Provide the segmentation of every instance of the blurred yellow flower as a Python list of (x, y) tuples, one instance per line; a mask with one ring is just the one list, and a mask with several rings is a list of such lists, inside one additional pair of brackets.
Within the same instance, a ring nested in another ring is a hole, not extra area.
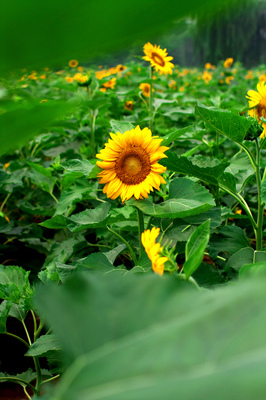
[(175, 89), (176, 91), (177, 87), (176, 82), (175, 80), (170, 80), (169, 85), (168, 83), (169, 88)]
[(160, 183), (166, 183), (164, 179), (160, 174), (165, 172), (166, 168), (157, 162), (161, 159), (167, 157), (164, 153), (169, 147), (161, 146), (162, 139), (153, 138), (150, 129), (146, 128), (142, 130), (139, 126), (129, 131), (125, 131), (123, 134), (119, 132), (110, 134), (111, 138), (105, 146), (96, 157), (102, 160), (95, 163), (103, 170), (97, 175), (100, 180), (100, 184), (105, 184), (102, 192), (106, 193), (108, 198), (115, 199), (120, 196), (123, 202), (134, 196), (137, 200), (139, 199), (148, 198), (149, 193), (155, 189), (159, 190)]
[(228, 76), (225, 78), (225, 82), (229, 85), (230, 85), (232, 80), (234, 80), (234, 77), (232, 76)]
[(72, 83), (74, 80), (74, 78), (72, 77), (66, 76), (65, 79), (68, 83)]
[(78, 61), (76, 60), (70, 60), (68, 64), (70, 67), (74, 68), (78, 66)]
[(253, 75), (252, 70), (248, 70), (248, 72), (245, 76), (245, 79), (250, 80), (248, 79), (253, 79)]
[(47, 99), (43, 99), (39, 102), (42, 103), (44, 103), (48, 101)]
[(151, 66), (155, 68), (155, 70), (160, 72), (160, 74), (172, 74), (172, 68), (174, 68), (174, 63), (173, 65), (170, 61), (174, 58), (170, 56), (166, 56), (168, 55), (166, 49), (161, 49), (160, 46), (154, 45), (153, 45), (149, 42), (144, 45), (144, 52), (145, 56), (141, 57), (146, 61), (150, 62)]
[(160, 275), (162, 275), (164, 271), (164, 265), (167, 260), (168, 262), (168, 257), (162, 257), (161, 254), (162, 248), (160, 245), (160, 243), (156, 243), (156, 238), (158, 237), (160, 230), (160, 228), (156, 228), (154, 226), (151, 230), (147, 230), (142, 233), (141, 238), (142, 243), (148, 256), (151, 261), (152, 265), (152, 268), (154, 272)]
[(266, 73), (263, 74), (259, 76), (259, 80), (260, 82), (265, 81), (266, 81)]
[(114, 89), (114, 88), (116, 84), (116, 78), (112, 78), (112, 79), (108, 81), (103, 84), (103, 87), (107, 89), (107, 88)]
[(206, 82), (204, 83), (209, 84), (209, 82), (212, 78), (212, 72), (207, 72), (209, 71), (205, 70), (202, 76), (202, 79)]
[(81, 66), (78, 66), (77, 69), (79, 72), (83, 72), (84, 70), (85, 69)]
[(40, 76), (40, 79), (46, 79), (46, 75), (44, 74)]
[(142, 83), (138, 86), (140, 87), (138, 88), (142, 90), (142, 94), (146, 97), (150, 97), (150, 84), (146, 83)]
[(124, 109), (131, 111), (133, 110), (133, 101), (126, 101), (124, 105)]
[(183, 87), (182, 85), (179, 89), (180, 92), (183, 92), (185, 89), (184, 85)]
[(5, 170), (9, 167), (10, 163), (11, 162), (8, 162), (3, 165), (3, 169)]
[(232, 58), (227, 58), (224, 62), (224, 66), (225, 68), (229, 68), (233, 63), (234, 59)]
[(248, 112), (251, 117), (255, 117), (260, 122), (262, 122), (262, 126), (264, 130), (260, 136), (262, 138), (266, 137), (266, 123), (261, 121), (261, 117), (266, 118), (266, 88), (265, 84), (266, 82), (262, 81), (257, 84), (257, 91), (253, 90), (248, 90), (246, 98), (248, 99), (249, 103), (249, 112)]

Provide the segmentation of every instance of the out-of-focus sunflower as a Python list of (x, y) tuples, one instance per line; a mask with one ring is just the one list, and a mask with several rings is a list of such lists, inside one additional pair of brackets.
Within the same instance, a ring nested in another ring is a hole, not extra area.
[(150, 97), (150, 84), (146, 83), (141, 83), (139, 86), (139, 87), (142, 91), (142, 94), (146, 97)]
[(139, 126), (129, 131), (123, 133), (117, 132), (116, 134), (110, 133), (111, 138), (105, 146), (96, 157), (103, 161), (97, 161), (97, 165), (103, 170), (98, 175), (101, 184), (105, 184), (103, 191), (110, 199), (116, 199), (119, 195), (123, 202), (134, 196), (137, 199), (148, 198), (149, 193), (155, 189), (159, 190), (160, 183), (166, 183), (164, 179), (160, 174), (165, 172), (166, 168), (157, 162), (161, 159), (167, 157), (164, 153), (169, 147), (161, 146), (162, 139), (152, 137), (151, 129), (145, 128), (142, 131)]
[(126, 101), (124, 105), (124, 109), (131, 111), (133, 110), (133, 101), (129, 101), (131, 100), (127, 101)]
[(160, 72), (160, 74), (172, 74), (172, 68), (174, 68), (174, 63), (173, 65), (170, 61), (174, 58), (170, 56), (166, 56), (168, 55), (166, 49), (161, 49), (160, 46), (154, 45), (153, 45), (149, 42), (144, 45), (144, 50), (145, 56), (143, 56), (143, 59), (150, 62), (151, 66), (155, 68), (155, 70)]
[(160, 228), (156, 228), (154, 226), (151, 230), (147, 230), (142, 233), (141, 238), (142, 243), (148, 256), (152, 263), (152, 268), (157, 274), (162, 275), (164, 271), (164, 265), (168, 260), (168, 258), (166, 257), (161, 256), (162, 247), (161, 249), (160, 243), (156, 243), (156, 238), (158, 237), (160, 230)]
[(227, 58), (224, 62), (224, 67), (227, 68), (231, 67), (231, 66), (233, 63), (234, 59), (232, 58)]
[[(252, 117), (256, 117), (259, 122), (261, 122), (261, 117), (262, 117), (266, 118), (266, 82), (262, 81), (257, 84), (257, 91), (253, 90), (248, 90), (246, 98), (248, 99), (249, 103), (249, 115)], [(266, 123), (262, 122), (263, 131), (261, 135), (259, 136), (262, 138), (266, 137)]]
[(76, 60), (70, 60), (68, 64), (69, 64), (69, 66), (73, 68), (77, 67), (78, 63), (78, 61)]

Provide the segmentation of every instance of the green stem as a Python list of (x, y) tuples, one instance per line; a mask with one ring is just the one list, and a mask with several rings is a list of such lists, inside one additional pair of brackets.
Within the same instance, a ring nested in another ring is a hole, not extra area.
[(56, 197), (54, 196), (52, 192), (49, 192), (49, 193), (56, 202), (57, 204), (58, 202), (58, 201)]
[(28, 343), (18, 336), (9, 332), (6, 332), (5, 334), (18, 340), (22, 343), (28, 348), (30, 347)]
[(96, 157), (95, 156), (96, 151), (95, 150), (95, 125), (97, 113), (96, 112), (97, 110), (93, 111), (91, 111), (91, 140), (92, 154), (92, 158)]
[(3, 202), (1, 205), (0, 209), (1, 213), (3, 209), (11, 194), (12, 193), (8, 193)]
[(263, 218), (264, 204), (261, 199), (261, 185), (260, 164), (260, 150), (257, 138), (255, 142), (256, 146), (256, 176), (258, 191), (258, 210), (257, 221), (256, 242), (256, 250), (261, 250), (262, 248), (262, 242), (263, 232), (262, 234), (263, 228)]
[(225, 191), (231, 195), (241, 204), (243, 209), (244, 209), (248, 217), (249, 218), (255, 233), (256, 235), (257, 228), (257, 224), (255, 221), (248, 205), (244, 199), (240, 194), (232, 192), (226, 187), (221, 184), (220, 183), (220, 188)]
[[(42, 378), (41, 370), (39, 361), (38, 357), (33, 357), (34, 365), (35, 363), (36, 377), (36, 381), (35, 388), (37, 393), (39, 395)], [(30, 347), (32, 344), (32, 342), (27, 328), (23, 319), (21, 321), (23, 325)]]
[(19, 378), (11, 377), (0, 377), (0, 382), (1, 380), (4, 381), (10, 381), (17, 382), (17, 383), (22, 385), (23, 387), (24, 385), (30, 387), (33, 391), (34, 393), (38, 395), (37, 391), (36, 391), (35, 387), (26, 381), (23, 380)]
[(240, 144), (240, 145), (246, 153), (247, 154), (249, 158), (254, 171), (256, 174), (256, 171), (257, 165), (255, 160), (252, 154), (249, 150), (244, 144)]
[(149, 111), (150, 127), (151, 132), (153, 128), (153, 68), (154, 67), (150, 66), (150, 89), (149, 106)]
[(48, 382), (50, 382), (60, 377), (60, 374), (57, 375), (52, 377), (48, 379), (42, 381), (42, 384), (44, 384)]
[(137, 211), (138, 218), (139, 232), (139, 258), (141, 257), (144, 251), (143, 244), (142, 246), (141, 236), (144, 231), (144, 217), (143, 213), (140, 209), (136, 207)]
[(116, 236), (125, 244), (126, 244), (127, 247), (131, 255), (135, 265), (139, 264), (138, 263), (134, 252), (132, 248), (128, 242), (119, 234), (111, 229), (107, 226), (107, 229)]

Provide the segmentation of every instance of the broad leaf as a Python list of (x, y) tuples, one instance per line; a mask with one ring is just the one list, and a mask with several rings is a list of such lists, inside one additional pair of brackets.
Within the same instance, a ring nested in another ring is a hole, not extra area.
[(213, 107), (207, 107), (199, 103), (195, 106), (195, 114), (199, 116), (206, 124), (212, 128), (217, 132), (222, 134), (226, 136), (232, 140), (238, 143), (242, 143), (245, 137), (248, 130), (253, 122), (239, 115), (226, 110), (220, 109)]
[(38, 356), (42, 356), (49, 351), (54, 350), (61, 350), (61, 348), (58, 340), (54, 335), (50, 334), (51, 335), (43, 335), (38, 338), (30, 347), (28, 351), (27, 351), (25, 355), (28, 356), (34, 357)]
[(124, 133), (125, 131), (129, 131), (135, 128), (135, 126), (128, 122), (121, 121), (111, 120), (112, 132), (114, 133), (121, 132), (119, 133)]
[(187, 279), (194, 273), (201, 263), (203, 259), (205, 249), (206, 249), (210, 236), (210, 220), (207, 220), (196, 229), (192, 234), (187, 242), (185, 252), (186, 260), (183, 266), (184, 272)]
[(176, 178), (170, 183), (169, 190), (169, 199), (159, 204), (155, 204), (148, 200), (132, 200), (127, 201), (127, 205), (133, 205), (138, 208), (146, 214), (161, 218), (180, 218), (199, 214), (208, 210), (215, 205), (214, 201), (210, 193), (204, 187), (185, 178)]
[(129, 399), (158, 400), (164, 398), (174, 399), (177, 395), (184, 400), (197, 399), (206, 400), (210, 395), (218, 400), (242, 398), (249, 400), (253, 400), (255, 391), (257, 400), (265, 400), (266, 355), (263, 350), (266, 345), (264, 323), (266, 316), (266, 308), (264, 299), (266, 294), (265, 276), (257, 280), (251, 279), (211, 291), (197, 291), (187, 286), (183, 287), (173, 276), (164, 278), (142, 274), (127, 274), (122, 277), (117, 274), (108, 275), (104, 278), (88, 274), (76, 279), (61, 287), (44, 286), (39, 288), (36, 304), (53, 328), (70, 360), (70, 366), (52, 395), (51, 400), (69, 400), (94, 399), (119, 400)]
[(84, 176), (88, 176), (91, 172), (94, 167), (94, 165), (93, 165), (87, 160), (86, 160), (73, 159), (68, 161), (60, 163), (60, 164), (65, 170), (73, 172), (79, 172), (83, 174)]

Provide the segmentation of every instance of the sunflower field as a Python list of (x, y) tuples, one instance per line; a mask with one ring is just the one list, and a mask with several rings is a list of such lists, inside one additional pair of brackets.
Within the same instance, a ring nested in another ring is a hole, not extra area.
[[(266, 234), (264, 221), (266, 196), (266, 66), (262, 64), (249, 70), (230, 54), (215, 65), (207, 60), (203, 67), (180, 67), (165, 47), (152, 39), (142, 42), (139, 52), (121, 64), (106, 65), (82, 60), (80, 43), (74, 57), (63, 63), (68, 51), (63, 45), (58, 55), (53, 45), (31, 51), (37, 39), (33, 36), (28, 53), (19, 36), (22, 48), (17, 57), (7, 52), (0, 66), (0, 117), (2, 145), (0, 151), (0, 341), (0, 399), (66, 400), (207, 399), (225, 400), (246, 399), (266, 400), (266, 346)], [(26, 15), (15, 0), (17, 7), (13, 24), (23, 15), (27, 18), (40, 11), (36, 20), (41, 25), (46, 12), (38, 8)], [(114, 30), (107, 42), (113, 37), (121, 48), (121, 32)], [(189, 13), (184, 4), (172, 17), (180, 17)], [(71, 52), (77, 42), (67, 33)], [(131, 13), (138, 13), (141, 2), (136, 1)], [(26, 23), (22, 36), (33, 33)], [(12, 33), (5, 47), (12, 50)], [(65, 12), (73, 12), (70, 3), (66, 2)], [(100, 15), (96, 3), (92, 3), (96, 17)], [(8, 17), (10, 10), (4, 4), (2, 12)], [(73, 25), (81, 33), (74, 12)], [(159, 11), (155, 1), (154, 20)], [(105, 43), (99, 34), (97, 44)], [(113, 15), (105, 1), (107, 14)], [(56, 61), (45, 63), (47, 56)], [(48, 0), (47, 9), (55, 7)]]

